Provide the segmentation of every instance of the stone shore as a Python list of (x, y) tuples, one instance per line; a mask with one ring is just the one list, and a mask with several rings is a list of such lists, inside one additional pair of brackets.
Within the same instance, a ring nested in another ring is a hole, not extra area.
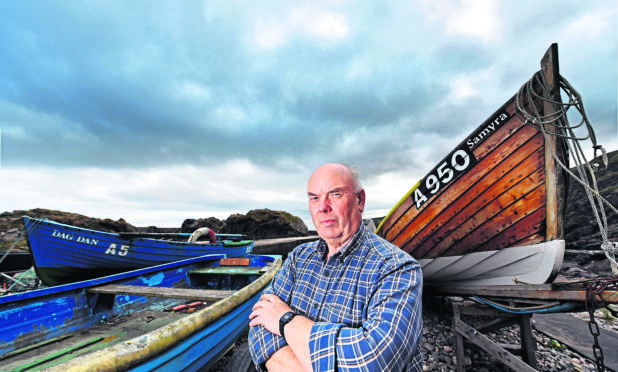
[[(424, 371), (457, 371), (456, 346), (456, 337), (451, 328), (452, 316), (452, 305), (443, 298), (424, 298), (423, 320), (424, 324), (423, 339), (421, 343), (421, 348), (424, 360)], [(533, 325), (533, 335), (536, 341), (537, 349), (535, 353), (538, 371), (592, 372), (597, 371), (595, 362), (570, 349), (547, 336), (535, 330)], [(464, 364), (467, 372), (499, 372), (513, 371), (501, 362), (486, 352), (473, 345), (466, 345), (464, 352)], [(515, 325), (495, 332), (491, 332), (486, 335), (496, 343), (503, 345), (520, 345), (519, 327)], [(236, 365), (231, 370), (229, 365), (233, 354), (248, 339), (244, 335), (235, 345), (216, 365), (210, 368), (209, 372), (239, 372)], [(601, 320), (600, 316), (596, 319), (600, 327), (618, 332), (618, 319), (611, 322)], [(472, 320), (466, 317), (465, 321), (474, 326), (484, 319)], [(587, 313), (572, 314), (585, 320), (589, 319)], [(604, 352), (614, 352), (608, 350)]]
[[(424, 309), (423, 313), (424, 327), (423, 340), (421, 346), (424, 359), (424, 371), (457, 371), (456, 352), (455, 348), (456, 342), (455, 333), (451, 330), (452, 316), (451, 305), (443, 300), (436, 300), (430, 299), (424, 301)], [(536, 341), (537, 349), (535, 353), (538, 371), (565, 371), (592, 372), (597, 370), (596, 365), (593, 361), (567, 348), (556, 341), (535, 330), (533, 325), (533, 335)], [(512, 371), (488, 353), (473, 345), (466, 345), (464, 353), (464, 362), (467, 372)], [(496, 343), (504, 345), (521, 345), (518, 325), (514, 325), (485, 335)], [(603, 323), (598, 325), (618, 330), (618, 324)], [(466, 317), (465, 321), (474, 326), (474, 321)]]

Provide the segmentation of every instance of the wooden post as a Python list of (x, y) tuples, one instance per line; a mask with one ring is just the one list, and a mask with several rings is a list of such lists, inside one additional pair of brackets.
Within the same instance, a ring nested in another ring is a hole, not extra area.
[[(456, 335), (456, 341), (457, 371), (461, 372), (465, 371), (464, 353), (464, 338), (469, 342), (477, 346), (495, 358), (514, 371), (524, 371), (531, 372), (536, 371), (536, 361), (534, 353), (535, 345), (530, 325), (530, 315), (516, 315), (519, 319), (521, 335), (521, 349), (517, 350), (518, 354), (522, 354), (522, 359), (520, 359), (500, 345), (491, 340), (477, 329), (473, 328), (461, 319), (462, 311), (468, 312), (469, 308), (461, 308), (459, 304), (453, 304), (453, 317), (452, 328)], [(502, 312), (492, 308), (478, 307), (473, 312), (477, 315), (485, 313), (488, 315), (495, 315)]]
[[(561, 157), (561, 161), (566, 162), (562, 155), (564, 149), (563, 148), (562, 140), (558, 140), (554, 134), (557, 132), (554, 126), (550, 125), (545, 125), (545, 130), (549, 135), (545, 143), (545, 152), (546, 202), (546, 240), (562, 239), (563, 235), (562, 225), (564, 205), (564, 179), (563, 172), (558, 170), (558, 166), (553, 156), (554, 153)], [(555, 42), (549, 48), (541, 61), (541, 69), (550, 92), (551, 99), (557, 102), (561, 102), (559, 82), (560, 77), (559, 72), (558, 51), (558, 47)], [(551, 102), (544, 101), (543, 106), (543, 113), (547, 120), (552, 119), (549, 115), (553, 114), (555, 110)]]
[(535, 369), (538, 368), (535, 355), (536, 345), (532, 332), (530, 318), (531, 320), (531, 314), (519, 315), (520, 336), (521, 342), (522, 360)]
[[(465, 372), (465, 367), (464, 344), (462, 335), (458, 332), (455, 332), (456, 338), (456, 352), (457, 372)], [(457, 321), (460, 321), (460, 317), (459, 304), (453, 303), (453, 316), (452, 329), (456, 329), (457, 325)]]

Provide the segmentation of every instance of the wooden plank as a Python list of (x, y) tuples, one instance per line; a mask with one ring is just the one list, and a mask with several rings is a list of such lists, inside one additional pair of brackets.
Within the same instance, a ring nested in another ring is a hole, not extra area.
[(56, 359), (68, 354), (70, 354), (78, 350), (100, 342), (105, 338), (102, 337), (96, 337), (76, 345), (43, 357), (33, 362), (23, 365), (18, 368), (12, 371), (17, 372), (26, 371), (35, 367)]
[(437, 257), (443, 255), (451, 256), (454, 255), (461, 255), (475, 251), (478, 246), (484, 243), (494, 236), (496, 232), (504, 230), (513, 225), (541, 206), (544, 201), (544, 188), (538, 187), (504, 209), (498, 208), (499, 201), (496, 200), (486, 206), (471, 218), (463, 225), (446, 237), (435, 246), (432, 251), (432, 257)]
[[(561, 154), (562, 149), (555, 136), (551, 134), (556, 133), (555, 127), (549, 125), (545, 125), (545, 129), (548, 134), (545, 145), (546, 181), (546, 200), (547, 210), (546, 239), (549, 240), (561, 239), (563, 234), (562, 227), (562, 221), (563, 199), (562, 190), (564, 186), (563, 181), (560, 177), (553, 154)], [(541, 68), (551, 95), (551, 99), (557, 102), (561, 102), (559, 85), (559, 74), (558, 53), (557, 44), (553, 43), (544, 56), (541, 61)], [(543, 113), (545, 117), (554, 113), (554, 108), (552, 102), (544, 101), (543, 106)]]
[(535, 372), (536, 370), (526, 363), (510, 353), (491, 340), (486, 336), (477, 331), (461, 320), (455, 318), (454, 321), (455, 331), (463, 336), (470, 342), (476, 345), (486, 352), (493, 356), (507, 366), (516, 371), (524, 371)]
[[(526, 128), (534, 133), (538, 133), (538, 129), (525, 125), (514, 113), (514, 107), (515, 97), (513, 97), (493, 114), (488, 119), (476, 129), (487, 127), (489, 121), (499, 113), (505, 111), (511, 116), (508, 121), (504, 123), (493, 133), (484, 139), (482, 143), (472, 149), (477, 160), (481, 160), (514, 135), (519, 136), (523, 133), (517, 133), (522, 127)], [(397, 206), (397, 209), (391, 212), (378, 233), (391, 242), (401, 229), (401, 225), (407, 226), (410, 222), (409, 218), (413, 217), (419, 212), (413, 206), (413, 201), (411, 197), (408, 197)], [(432, 199), (440, 198), (444, 198), (441, 194), (443, 190), (432, 196)], [(424, 205), (432, 204), (431, 201)], [(424, 207), (420, 207), (422, 212)], [(465, 139), (462, 145), (466, 143)]]
[[(535, 136), (538, 132), (535, 128), (527, 126), (517, 132), (516, 136), (510, 137), (504, 144), (484, 158), (479, 160), (478, 164), (460, 177), (457, 181), (445, 188), (439, 196), (440, 200), (429, 203), (417, 214), (415, 207), (411, 207), (407, 214), (403, 216), (387, 235), (387, 240), (407, 251), (417, 258), (426, 258), (421, 254), (414, 253), (415, 243), (409, 247), (403, 248), (409, 245), (409, 240), (414, 238), (419, 231), (432, 223), (435, 218), (442, 213), (444, 208), (464, 196), (468, 200), (477, 196), (469, 190), (474, 189), (477, 193), (490, 186), (490, 182), (485, 182), (484, 178), (501, 163), (502, 159), (512, 154), (514, 149), (522, 147), (531, 140), (535, 145), (538, 140)], [(518, 157), (521, 162), (538, 146), (533, 145), (529, 147), (529, 151), (520, 155), (518, 151), (514, 156)], [(510, 168), (498, 168), (496, 175), (499, 177), (505, 174)], [(407, 224), (404, 228), (403, 224)]]
[(38, 348), (41, 348), (50, 344), (59, 342), (66, 339), (75, 336), (72, 334), (65, 334), (60, 336), (45, 340), (41, 342), (18, 349), (4, 354), (0, 357), (0, 361), (10, 358), (16, 355), (22, 354)]
[(208, 267), (196, 269), (189, 272), (190, 275), (205, 274), (212, 274), (235, 275), (259, 275), (267, 271), (270, 267), (266, 266), (262, 268), (253, 266), (219, 266), (217, 267)]
[(117, 285), (111, 284), (107, 285), (88, 289), (88, 292), (93, 293), (121, 295), (127, 295), (151, 297), (158, 297), (210, 301), (217, 301), (232, 295), (236, 292), (232, 290), (216, 290), (194, 289), (162, 287), (133, 286), (129, 285)]
[[(514, 116), (514, 105), (515, 97), (514, 96), (480, 125), (471, 133), (474, 133), (480, 129), (486, 127), (491, 119), (501, 112), (506, 111), (511, 117), (508, 122), (502, 124), (498, 130), (484, 140), (481, 144), (474, 148), (473, 152), (478, 160), (483, 159), (487, 153), (491, 151), (499, 144), (509, 137), (522, 126), (521, 120)], [(396, 237), (390, 231), (396, 225), (402, 223), (401, 218), (409, 218), (411, 212), (414, 216), (418, 211), (411, 209), (414, 203), (411, 197), (408, 197), (400, 203), (395, 210), (391, 212), (378, 233), (390, 241)], [(439, 197), (440, 192), (434, 197)], [(460, 146), (464, 144), (464, 140)]]
[(490, 219), (483, 219), (482, 224), (469, 234), (459, 240), (446, 251), (446, 255), (460, 255), (476, 251), (476, 248), (486, 242), (495, 235), (496, 231), (506, 230), (527, 216), (542, 208), (545, 196), (543, 187), (538, 187), (520, 199), (500, 211)]
[(247, 266), (251, 264), (251, 259), (249, 258), (224, 258), (219, 261), (220, 265), (237, 266)]
[[(594, 342), (588, 323), (589, 317), (585, 320), (575, 317), (569, 314), (559, 313), (554, 314), (535, 314), (533, 318), (536, 330), (554, 339), (559, 340), (586, 357), (594, 361), (595, 357), (593, 348)], [(618, 372), (618, 355), (615, 351), (618, 344), (618, 333), (599, 327), (599, 334), (598, 339), (599, 345), (603, 351), (605, 367)]]
[[(481, 286), (469, 286), (465, 287), (449, 286), (434, 287), (428, 286), (424, 286), (424, 293), (429, 293), (433, 295), (483, 296), (510, 299), (528, 299), (560, 301), (584, 303), (586, 299), (586, 290), (585, 285), (554, 283), (552, 284), (526, 285), (503, 285)], [(618, 304), (618, 290), (606, 290), (601, 294), (604, 301), (610, 304)]]
[(530, 320), (531, 316), (527, 314), (519, 316), (520, 337), (521, 343), (522, 360), (536, 370), (537, 364), (535, 354), (536, 346), (536, 342), (532, 333), (531, 323)]
[[(545, 220), (545, 209), (539, 209), (518, 221), (488, 241), (478, 246), (475, 252), (480, 252), (492, 250), (500, 250), (507, 247), (513, 247), (536, 244), (544, 242), (544, 232), (542, 235), (540, 232)], [(518, 239), (516, 237), (526, 237)]]
[[(473, 189), (467, 191), (471, 197), (476, 196), (474, 200), (463, 197), (455, 203), (453, 203), (441, 213), (436, 221), (441, 221), (443, 226), (438, 229), (420, 245), (416, 249), (417, 254), (427, 258), (432, 258), (440, 255), (433, 253), (437, 248), (450, 234), (461, 233), (466, 229), (470, 232), (478, 227), (473, 222), (483, 222), (499, 212), (517, 200), (521, 199), (529, 192), (543, 182), (544, 174), (541, 170), (537, 170), (530, 174), (531, 169), (536, 163), (536, 152), (542, 157), (542, 151), (537, 151), (497, 180), (483, 192)], [(466, 206), (460, 205), (460, 200), (470, 200)], [(482, 219), (474, 218), (477, 213), (483, 213)], [(419, 239), (420, 232), (413, 240)], [(454, 210), (460, 211), (453, 215)], [(501, 230), (497, 229), (496, 234)]]

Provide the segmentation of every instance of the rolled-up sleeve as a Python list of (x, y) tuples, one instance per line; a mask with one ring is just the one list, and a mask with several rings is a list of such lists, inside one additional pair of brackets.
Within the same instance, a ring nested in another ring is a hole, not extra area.
[(418, 351), (422, 335), (422, 276), (418, 262), (410, 262), (396, 270), (392, 270), (380, 278), (376, 278), (376, 284), (367, 311), (367, 315), (361, 327), (353, 328), (344, 325), (320, 322), (315, 323), (311, 330), (310, 341), (311, 356), (313, 369), (321, 371), (396, 370), (408, 369), (411, 365), (413, 370), (422, 370), (422, 360)]

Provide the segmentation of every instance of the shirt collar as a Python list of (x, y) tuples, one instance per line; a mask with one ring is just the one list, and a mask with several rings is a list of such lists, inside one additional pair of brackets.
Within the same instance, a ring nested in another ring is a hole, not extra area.
[[(330, 257), (339, 257), (340, 262), (351, 253), (352, 253), (362, 240), (361, 237), (365, 234), (366, 228), (361, 220), (360, 226), (350, 241), (343, 247)], [(318, 250), (321, 254), (323, 260), (326, 260), (327, 255), (328, 251), (328, 246), (324, 239), (320, 238), (318, 246)]]

